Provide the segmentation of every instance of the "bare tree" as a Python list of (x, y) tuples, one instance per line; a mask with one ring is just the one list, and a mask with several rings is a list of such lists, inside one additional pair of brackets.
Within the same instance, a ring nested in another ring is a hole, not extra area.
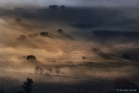
[(40, 67), (38, 66), (36, 66), (35, 69), (35, 73), (39, 73), (42, 74), (44, 70)]
[(60, 69), (58, 68), (56, 68), (56, 74), (58, 75), (60, 71)]

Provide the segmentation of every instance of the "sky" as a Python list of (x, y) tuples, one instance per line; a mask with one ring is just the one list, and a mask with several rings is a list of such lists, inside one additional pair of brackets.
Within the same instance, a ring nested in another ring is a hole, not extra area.
[(122, 7), (120, 6), (129, 7), (137, 7), (139, 4), (139, 0), (0, 0), (0, 6), (3, 7), (36, 7), (34, 6), (39, 7), (48, 6), (52, 4), (63, 5), (72, 6), (76, 7), (75, 6), (81, 7), (79, 6), (83, 7), (98, 6), (114, 7)]

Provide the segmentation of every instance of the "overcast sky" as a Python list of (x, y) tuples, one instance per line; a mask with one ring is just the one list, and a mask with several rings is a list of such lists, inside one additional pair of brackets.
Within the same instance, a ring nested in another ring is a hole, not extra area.
[(93, 6), (105, 6), (112, 7), (110, 6), (115, 7), (124, 6), (135, 7), (139, 6), (139, 0), (0, 0), (0, 6), (3, 7), (8, 7), (6, 6), (13, 7), (22, 7), (20, 6), (24, 7), (22, 6), (26, 7), (28, 6), (32, 7), (37, 6), (39, 7), (44, 6), (49, 6), (51, 4), (63, 5), (72, 6), (86, 6), (84, 7), (90, 6), (88, 7)]

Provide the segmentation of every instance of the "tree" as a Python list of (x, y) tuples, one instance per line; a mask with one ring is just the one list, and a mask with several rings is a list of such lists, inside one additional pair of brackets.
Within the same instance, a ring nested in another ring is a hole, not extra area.
[(63, 30), (62, 29), (58, 29), (57, 32), (59, 33), (63, 33)]
[(20, 18), (16, 18), (18, 19), (15, 19), (15, 22), (19, 24), (21, 23), (21, 19)]
[(27, 37), (25, 35), (21, 35), (16, 39), (19, 41), (23, 41), (27, 40)]
[(82, 56), (82, 59), (85, 60), (88, 58), (86, 56)]
[(32, 55), (29, 55), (25, 58), (29, 61), (36, 61), (36, 57)]
[(61, 4), (60, 9), (65, 9), (65, 7), (66, 6), (62, 5)]
[(54, 9), (52, 10), (58, 9), (58, 6), (56, 5), (51, 5), (50, 4), (49, 9)]
[(59, 74), (60, 70), (61, 69), (57, 68), (56, 69), (57, 76)]
[(38, 66), (36, 67), (35, 68), (35, 72), (38, 73), (42, 74), (44, 70), (40, 67)]
[(45, 32), (41, 32), (40, 35), (45, 37), (46, 36), (50, 35), (48, 34), (50, 33), (43, 31)]
[(22, 87), (24, 89), (25, 93), (32, 93), (33, 85), (33, 80), (29, 78), (27, 78), (27, 80), (23, 82)]

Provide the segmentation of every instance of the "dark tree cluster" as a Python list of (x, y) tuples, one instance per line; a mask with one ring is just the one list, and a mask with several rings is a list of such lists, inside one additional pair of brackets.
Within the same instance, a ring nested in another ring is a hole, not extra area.
[(29, 61), (36, 61), (36, 57), (33, 55), (29, 55), (25, 58)]
[(49, 9), (54, 9), (52, 10), (58, 9), (58, 6), (56, 5), (51, 5), (50, 4)]
[(59, 33), (63, 33), (63, 30), (62, 29), (58, 29), (57, 32)]
[(58, 8), (63, 9), (65, 9), (65, 7), (66, 6), (62, 5)]
[(40, 33), (40, 35), (45, 37), (49, 35), (49, 33), (44, 31)]
[[(49, 9), (55, 10), (58, 9), (58, 6), (59, 5), (51, 5), (50, 4)], [(65, 6), (63, 5), (62, 4), (59, 8), (61, 9), (65, 9)]]

